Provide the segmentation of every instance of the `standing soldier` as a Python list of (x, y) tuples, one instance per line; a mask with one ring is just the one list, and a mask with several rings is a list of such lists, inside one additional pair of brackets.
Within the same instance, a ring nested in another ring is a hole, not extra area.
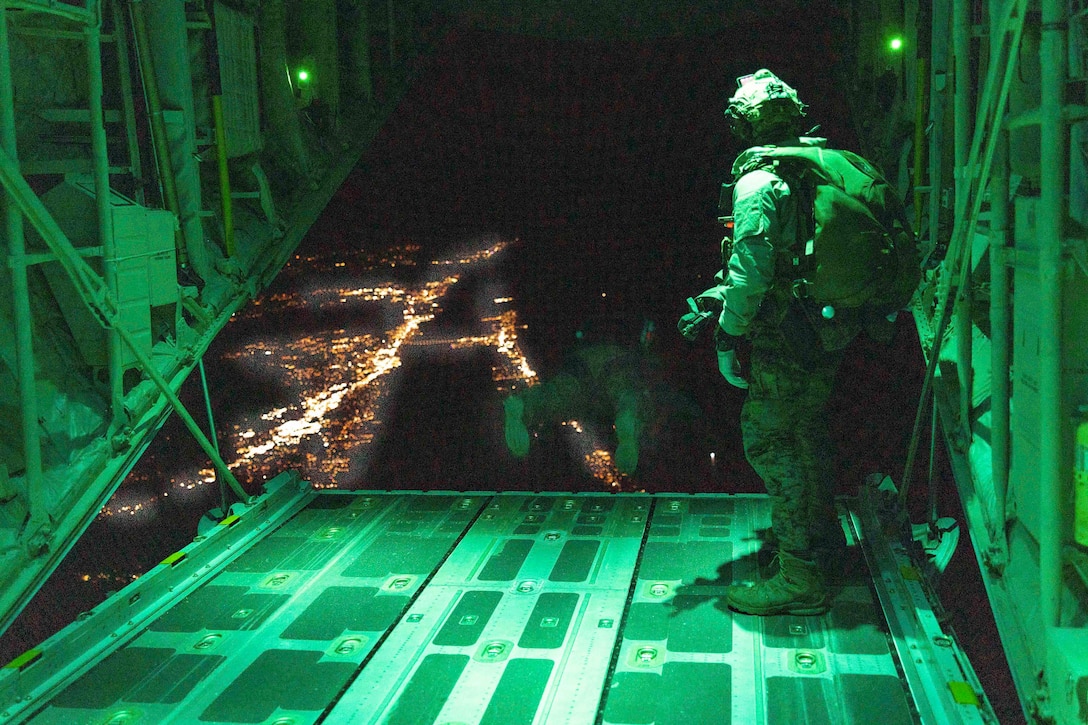
[[(772, 502), (772, 530), (778, 546), (778, 571), (771, 579), (729, 587), (727, 604), (736, 611), (760, 615), (786, 614), (811, 615), (826, 612), (829, 600), (823, 563), (844, 551), (845, 539), (834, 508), (833, 476), (825, 409), (844, 350), (862, 328), (872, 329), (873, 314), (854, 297), (847, 306), (824, 305), (807, 292), (803, 271), (806, 242), (812, 248), (814, 198), (810, 188), (785, 171), (790, 165), (767, 163), (766, 156), (786, 152), (850, 159), (847, 166), (882, 178), (859, 156), (823, 148), (826, 140), (799, 136), (805, 109), (795, 90), (766, 69), (738, 79), (738, 88), (725, 110), (733, 131), (748, 147), (733, 164), (732, 221), (734, 238), (723, 241), (723, 267), (716, 286), (689, 300), (691, 311), (680, 319), (680, 333), (693, 340), (700, 328), (715, 321), (715, 338), (719, 370), (730, 384), (748, 391), (740, 419), (746, 457), (763, 481)], [(750, 365), (746, 376), (737, 359), (735, 342), (743, 336), (751, 341)], [(875, 318), (889, 326), (882, 313)]]

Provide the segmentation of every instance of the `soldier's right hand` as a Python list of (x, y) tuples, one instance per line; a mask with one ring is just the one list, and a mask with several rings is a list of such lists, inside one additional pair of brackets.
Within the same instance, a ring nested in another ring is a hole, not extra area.
[(689, 312), (681, 316), (677, 324), (678, 331), (687, 340), (694, 341), (707, 326), (716, 320), (716, 314), (711, 311), (700, 310), (699, 306), (694, 298), (689, 297), (687, 301)]

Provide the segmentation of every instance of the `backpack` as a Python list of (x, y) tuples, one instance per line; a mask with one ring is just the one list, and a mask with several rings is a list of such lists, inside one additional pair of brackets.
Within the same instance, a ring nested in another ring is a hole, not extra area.
[(769, 168), (786, 182), (798, 202), (798, 242), (792, 250), (793, 294), (823, 307), (855, 309), (872, 317), (888, 316), (908, 306), (921, 280), (921, 252), (900, 199), (880, 173), (862, 157), (851, 152), (814, 146), (762, 147), (742, 169)]

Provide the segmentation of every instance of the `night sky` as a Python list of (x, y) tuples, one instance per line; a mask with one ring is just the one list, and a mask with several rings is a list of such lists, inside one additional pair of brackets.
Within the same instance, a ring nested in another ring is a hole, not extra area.
[[(739, 147), (729, 135), (721, 112), (738, 76), (768, 66), (799, 91), (813, 123), (839, 147), (858, 149), (847, 104), (833, 72), (832, 37), (842, 21), (815, 2), (809, 11), (776, 20), (773, 36), (755, 22), (701, 37), (630, 40), (563, 40), (453, 29), (417, 66), (413, 85), (282, 274), (260, 300), (267, 306), (279, 295), (304, 299), (318, 288), (389, 281), (411, 287), (432, 272), (430, 263), (498, 238), (508, 245), (492, 262), (468, 271), (445, 298), (431, 331), (462, 335), (478, 322), (474, 300), (496, 288), (513, 298), (523, 350), (541, 377), (553, 373), (587, 320), (618, 342), (634, 342), (644, 318), (656, 322), (662, 386), (699, 411), (698, 419), (668, 426), (659, 450), (649, 452), (625, 490), (762, 493), (761, 484), (742, 457), (737, 421), (744, 396), (718, 377), (709, 339), (687, 344), (674, 330), (686, 298), (708, 287), (719, 264), (718, 187)], [(510, 458), (502, 441), (501, 394), (489, 373), (494, 355), (485, 348), (442, 357), (421, 346), (403, 350), (398, 386), (389, 392), (380, 432), (335, 484), (353, 489), (600, 490), (602, 485), (566, 449), (561, 434), (543, 435), (525, 461)], [(156, 500), (137, 514), (101, 516), (0, 643), (0, 659), (8, 662), (192, 539), (200, 516), (218, 503), (215, 485), (179, 486), (208, 464), (182, 427), (172, 418), (112, 502)], [(836, 447), (840, 494), (853, 494), (865, 476), (879, 470), (900, 477), (924, 370), (913, 323), (901, 316), (896, 338), (888, 347), (860, 338), (843, 366), (828, 417)], [(336, 313), (293, 307), (278, 315), (243, 314), (219, 336), (205, 360), (225, 460), (238, 454), (235, 432), (253, 412), (291, 403), (299, 392), (243, 365), (239, 351), (259, 339), (273, 343), (335, 329), (363, 334), (382, 325), (382, 308), (365, 306)], [(991, 621), (976, 614), (986, 607), (966, 535), (947, 578), (972, 585), (943, 593), (950, 620), (982, 676), (1003, 724), (1023, 721)], [(234, 471), (249, 491), (259, 491), (258, 470), (293, 467), (321, 479), (323, 449), (302, 447), (285, 460), (270, 460)], [(941, 460), (942, 513), (962, 520), (946, 463)], [(182, 396), (199, 419), (203, 407), (195, 374)], [(921, 517), (926, 460), (919, 460), (916, 520)], [(345, 431), (352, 417), (343, 413), (334, 430)]]

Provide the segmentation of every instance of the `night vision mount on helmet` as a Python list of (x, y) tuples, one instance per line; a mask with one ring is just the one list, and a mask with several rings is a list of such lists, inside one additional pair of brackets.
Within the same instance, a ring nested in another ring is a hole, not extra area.
[(769, 131), (779, 128), (788, 128), (805, 115), (806, 104), (801, 102), (796, 91), (768, 69), (761, 69), (752, 74), (737, 78), (738, 89), (729, 100), (725, 113), (730, 120), (732, 130), (740, 137), (752, 141), (769, 141), (774, 139), (758, 138)]

